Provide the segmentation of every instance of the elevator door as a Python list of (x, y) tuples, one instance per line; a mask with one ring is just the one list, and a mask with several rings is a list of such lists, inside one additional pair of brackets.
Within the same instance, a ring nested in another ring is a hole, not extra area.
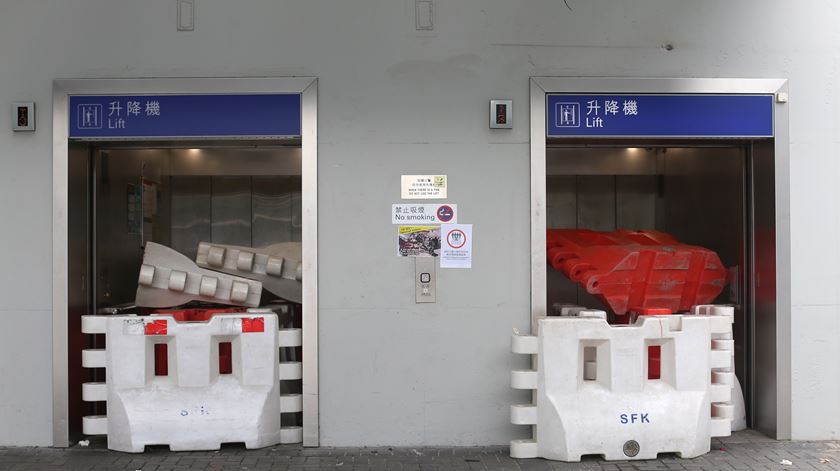
[(144, 243), (151, 241), (168, 246), (194, 260), (199, 242), (255, 247), (264, 247), (277, 242), (301, 242), (301, 205), (300, 150), (292, 147), (264, 148), (102, 148), (93, 150), (95, 158), (95, 232), (96, 308), (132, 303), (137, 289), (136, 279), (142, 260)]
[[(674, 146), (670, 147), (548, 147), (546, 158), (546, 223), (548, 228), (570, 228), (612, 231), (619, 229), (640, 230), (657, 230), (671, 234), (684, 243), (704, 247), (715, 251), (730, 274), (730, 282), (714, 302), (735, 305), (736, 373), (742, 381), (748, 398), (749, 308), (747, 304), (745, 270), (748, 266), (747, 195), (747, 167), (749, 148), (745, 146)], [(555, 303), (571, 303), (608, 310), (602, 302), (566, 278), (561, 272), (547, 268), (547, 301), (549, 308)]]
[[(280, 242), (300, 242), (302, 233), (301, 148), (295, 145), (262, 145), (247, 147), (164, 147), (159, 144), (122, 142), (107, 143), (71, 142), (69, 149), (69, 212), (68, 257), (68, 375), (69, 435), (72, 442), (81, 438), (82, 416), (107, 414), (105, 403), (81, 401), (82, 382), (105, 382), (105, 369), (81, 369), (81, 351), (86, 348), (105, 348), (104, 337), (81, 334), (81, 316), (97, 312), (102, 313), (125, 307), (127, 313), (143, 313), (133, 308), (144, 244), (150, 241), (166, 245), (194, 260), (199, 242), (261, 247)], [(283, 327), (301, 327), (301, 308), (290, 305), (285, 311), (278, 311)], [(273, 295), (264, 294), (262, 305), (277, 301)], [(299, 360), (302, 351), (287, 352)], [(282, 392), (300, 394), (299, 389)]]

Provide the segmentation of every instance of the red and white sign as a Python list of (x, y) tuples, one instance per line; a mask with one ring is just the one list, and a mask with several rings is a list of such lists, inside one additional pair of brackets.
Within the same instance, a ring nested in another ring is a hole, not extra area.
[(472, 224), (441, 224), (441, 241), (440, 268), (471, 268), (473, 235), (472, 230)]

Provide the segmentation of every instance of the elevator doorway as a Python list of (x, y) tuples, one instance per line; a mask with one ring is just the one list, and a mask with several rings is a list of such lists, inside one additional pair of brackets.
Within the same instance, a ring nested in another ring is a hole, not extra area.
[[(105, 370), (100, 368), (82, 368), (82, 350), (106, 348), (103, 336), (82, 335), (80, 320), (86, 314), (150, 314), (156, 310), (134, 304), (146, 243), (160, 244), (195, 261), (200, 243), (207, 243), (258, 248), (284, 244), (299, 254), (302, 235), (301, 149), (296, 138), (284, 141), (182, 142), (175, 144), (123, 141), (71, 142), (70, 167), (75, 169), (69, 183), (70, 194), (75, 196), (70, 207), (71, 226), (70, 241), (76, 248), (70, 251), (71, 268), (84, 282), (85, 289), (70, 290), (69, 324), (70, 439), (75, 442), (83, 438), (83, 417), (107, 416), (106, 402), (86, 402), (81, 393), (85, 383), (105, 383)], [(303, 307), (299, 298), (285, 299), (264, 289), (259, 306), (270, 306), (278, 316), (280, 329), (303, 328)], [(302, 361), (302, 348), (281, 348), (280, 361)], [(281, 381), (281, 394), (303, 394), (299, 382)], [(303, 425), (300, 413), (284, 414), (284, 426), (299, 427)], [(203, 308), (205, 304), (193, 302), (180, 307)]]
[[(548, 146), (546, 156), (546, 220), (548, 229), (585, 229), (608, 232), (619, 230), (656, 230), (672, 235), (681, 243), (703, 247), (717, 253), (728, 272), (729, 283), (712, 303), (734, 305), (736, 316), (733, 334), (736, 340), (735, 367), (737, 377), (748, 379), (750, 339), (749, 298), (744, 296), (749, 280), (743, 276), (748, 265), (747, 202), (750, 149), (749, 144), (707, 143), (702, 145), (668, 146), (658, 143), (649, 147), (595, 146), (578, 147)], [(553, 306), (569, 303), (610, 312), (609, 307), (558, 271), (548, 268), (547, 273), (547, 303), (550, 315)], [(746, 398), (751, 384), (742, 380)]]
[[(747, 425), (775, 438), (789, 437), (789, 373), (785, 359), (789, 357), (789, 343), (783, 330), (789, 321), (789, 229), (785, 207), (788, 198), (787, 175), (777, 172), (787, 166), (787, 113), (775, 96), (787, 87), (784, 80), (578, 79), (542, 77), (531, 79), (532, 318), (553, 313), (554, 303), (568, 303), (609, 311), (607, 306), (546, 264), (546, 229), (651, 230), (668, 233), (682, 243), (707, 248), (718, 254), (728, 273), (728, 284), (713, 302), (735, 306), (735, 369), (745, 395)], [(742, 115), (735, 118), (723, 110), (728, 102)], [(679, 105), (694, 103), (708, 107), (708, 113)], [(724, 115), (720, 122), (709, 122)]]
[(53, 374), (54, 446), (67, 446), (80, 438), (82, 416), (107, 413), (106, 404), (82, 401), (82, 383), (102, 381), (104, 371), (80, 366), (83, 348), (104, 348), (102, 337), (81, 334), (81, 315), (120, 313), (145, 315), (144, 306), (133, 306), (145, 246), (154, 242), (189, 260), (196, 260), (198, 242), (253, 248), (298, 244), (299, 299), (284, 298), (266, 290), (260, 296), (259, 306), (289, 306), (277, 314), (282, 324), (301, 327), (303, 347), (288, 347), (287, 360), (302, 362), (302, 379), (296, 385), (280, 384), (281, 393), (300, 396), (302, 410), (297, 417), (283, 417), (284, 424), (299, 426), (304, 446), (318, 446), (317, 317), (317, 80), (309, 78), (59, 80), (54, 83), (54, 185)]

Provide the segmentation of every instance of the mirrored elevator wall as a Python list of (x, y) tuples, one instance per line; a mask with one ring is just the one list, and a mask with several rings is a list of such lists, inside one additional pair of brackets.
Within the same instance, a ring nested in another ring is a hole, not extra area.
[(275, 243), (301, 240), (301, 204), (300, 149), (292, 147), (269, 147), (265, 148), (194, 148), (190, 149), (100, 148), (95, 151), (96, 270), (97, 276), (96, 296), (98, 308), (133, 302), (136, 289), (136, 278), (142, 260), (143, 244), (148, 241), (164, 244), (194, 260), (199, 242), (206, 241), (223, 244), (260, 247)]

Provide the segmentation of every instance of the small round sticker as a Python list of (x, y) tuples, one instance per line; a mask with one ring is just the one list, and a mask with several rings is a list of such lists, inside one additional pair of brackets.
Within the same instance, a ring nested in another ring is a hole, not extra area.
[(452, 207), (448, 205), (443, 205), (438, 208), (437, 213), (437, 217), (440, 221), (445, 223), (451, 221), (454, 216), (454, 211)]
[(637, 456), (640, 450), (640, 445), (637, 441), (633, 440), (628, 440), (623, 446), (623, 451), (625, 455), (629, 457), (633, 457)]

